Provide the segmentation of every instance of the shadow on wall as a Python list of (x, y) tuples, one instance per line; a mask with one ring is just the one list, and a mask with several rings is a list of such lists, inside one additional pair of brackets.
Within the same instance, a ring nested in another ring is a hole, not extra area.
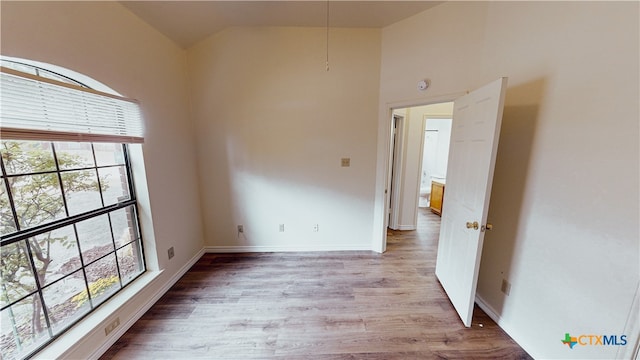
[(494, 230), (487, 232), (484, 243), (479, 279), (478, 294), (491, 305), (499, 316), (502, 312), (506, 298), (501, 292), (503, 278), (509, 281), (511, 268), (521, 228), (521, 215), (525, 200), (525, 191), (529, 175), (529, 166), (541, 103), (544, 97), (545, 80), (541, 79), (507, 89), (507, 92), (498, 149), (488, 217), (488, 221), (494, 225)]
[[(357, 243), (362, 247), (369, 245), (370, 240), (355, 236), (354, 232), (367, 227), (362, 223), (368, 218), (361, 216), (354, 219), (353, 214), (366, 214), (373, 205), (371, 199), (372, 187), (363, 186), (359, 178), (375, 165), (362, 162), (362, 156), (354, 156), (349, 167), (341, 167), (339, 154), (325, 155), (327, 143), (332, 139), (326, 133), (315, 137), (299, 135), (304, 129), (303, 124), (298, 131), (287, 125), (289, 129), (281, 129), (279, 124), (269, 123), (270, 129), (254, 129), (266, 124), (262, 122), (242, 130), (222, 135), (214, 153), (217, 171), (208, 170), (216, 179), (209, 178), (218, 186), (205, 187), (206, 202), (217, 205), (206, 207), (206, 215), (209, 239), (212, 246), (276, 246), (286, 248), (305, 248), (352, 246)], [(288, 136), (277, 138), (278, 128), (281, 134), (286, 130)], [(238, 232), (235, 227), (243, 224), (243, 233)], [(279, 230), (280, 223), (287, 230)], [(318, 225), (323, 229), (317, 230)]]

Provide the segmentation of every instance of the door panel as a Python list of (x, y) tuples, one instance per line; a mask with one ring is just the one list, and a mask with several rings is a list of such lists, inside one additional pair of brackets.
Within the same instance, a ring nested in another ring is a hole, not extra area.
[[(451, 146), (447, 174), (447, 190), (444, 201), (436, 267), (436, 275), (466, 327), (471, 326), (471, 321), (484, 235), (483, 231), (488, 209), (506, 88), (507, 78), (501, 78), (456, 100), (454, 106)], [(468, 228), (467, 224), (477, 223), (477, 228)]]

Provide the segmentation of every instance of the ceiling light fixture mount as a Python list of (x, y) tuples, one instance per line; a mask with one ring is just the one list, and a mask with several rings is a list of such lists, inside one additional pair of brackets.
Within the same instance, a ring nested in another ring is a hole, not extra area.
[(430, 80), (428, 79), (423, 79), (425, 80), (420, 80), (417, 85), (417, 89), (420, 91), (425, 91), (430, 85)]
[(326, 3), (326, 70), (328, 73), (330, 69), (329, 66), (329, 16), (329, 9), (330, 11), (329, 4), (330, 0), (327, 0)]

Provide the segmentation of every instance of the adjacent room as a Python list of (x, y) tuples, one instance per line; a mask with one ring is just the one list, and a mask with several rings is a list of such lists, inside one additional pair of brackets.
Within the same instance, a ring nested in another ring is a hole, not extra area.
[(453, 102), (447, 102), (426, 105), (395, 109), (393, 111), (390, 145), (389, 178), (389, 220), (388, 228), (395, 230), (416, 230), (420, 217), (417, 215), (420, 208), (428, 208), (436, 214), (441, 215), (447, 171), (451, 132), (453, 109)]
[[(189, 358), (471, 358), (637, 359), (640, 346), (640, 70), (640, 6), (639, 2), (351, 1), (0, 1), (2, 186), (1, 358), (71, 359), (176, 357), (188, 351)], [(465, 208), (480, 208), (479, 215), (465, 217)], [(466, 193), (476, 194), (479, 202), (464, 202)]]

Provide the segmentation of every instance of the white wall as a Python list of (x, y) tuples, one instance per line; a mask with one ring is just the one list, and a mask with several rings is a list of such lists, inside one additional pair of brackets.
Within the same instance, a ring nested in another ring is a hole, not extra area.
[[(1, 4), (1, 51), (3, 55), (35, 60), (60, 66), (82, 73), (103, 83), (124, 95), (140, 101), (145, 123), (144, 164), (136, 163), (136, 182), (145, 182), (140, 178), (146, 170), (148, 194), (139, 192), (145, 244), (145, 255), (149, 260), (149, 269), (164, 270), (154, 282), (115, 313), (124, 323), (140, 310), (169, 283), (200, 253), (203, 248), (193, 129), (189, 114), (185, 72), (186, 60), (184, 51), (144, 23), (116, 2), (2, 2)], [(65, 339), (70, 345), (84, 337), (65, 355), (69, 358), (86, 358), (107, 341), (112, 341), (117, 332), (106, 338), (101, 325), (75, 339)], [(175, 246), (175, 257), (168, 261), (166, 251), (171, 246)], [(154, 245), (159, 254), (156, 258)]]
[[(374, 183), (379, 79), (380, 29), (330, 29), (330, 72), (325, 69), (325, 30), (320, 28), (272, 28), (229, 28), (197, 44), (188, 51), (190, 81), (194, 115), (197, 125), (198, 155), (201, 174), (201, 196), (207, 251), (309, 250), (370, 249)], [(341, 158), (351, 158), (351, 167), (341, 167)], [(238, 224), (244, 225), (244, 234), (237, 234)], [(279, 232), (279, 224), (285, 224), (285, 232)], [(313, 232), (313, 224), (319, 224), (319, 232)]]
[[(580, 346), (570, 349), (560, 341), (566, 334), (623, 334), (630, 311), (634, 293), (639, 281), (639, 155), (638, 66), (639, 60), (638, 3), (574, 2), (448, 2), (384, 29), (382, 35), (381, 99), (378, 157), (383, 160), (389, 104), (446, 98), (453, 94), (476, 88), (501, 76), (509, 76), (509, 81), (489, 216), (496, 230), (486, 235), (477, 293), (498, 317), (500, 325), (535, 358), (614, 358), (618, 349), (614, 346)], [(376, 224), (382, 221), (382, 194), (384, 183), (384, 161), (379, 160), (377, 179)], [(418, 94), (414, 89), (416, 81), (426, 77), (431, 78), (431, 86), (425, 94)], [(508, 298), (500, 292), (502, 277), (513, 284)], [(628, 337), (633, 340), (638, 334), (628, 332)]]

